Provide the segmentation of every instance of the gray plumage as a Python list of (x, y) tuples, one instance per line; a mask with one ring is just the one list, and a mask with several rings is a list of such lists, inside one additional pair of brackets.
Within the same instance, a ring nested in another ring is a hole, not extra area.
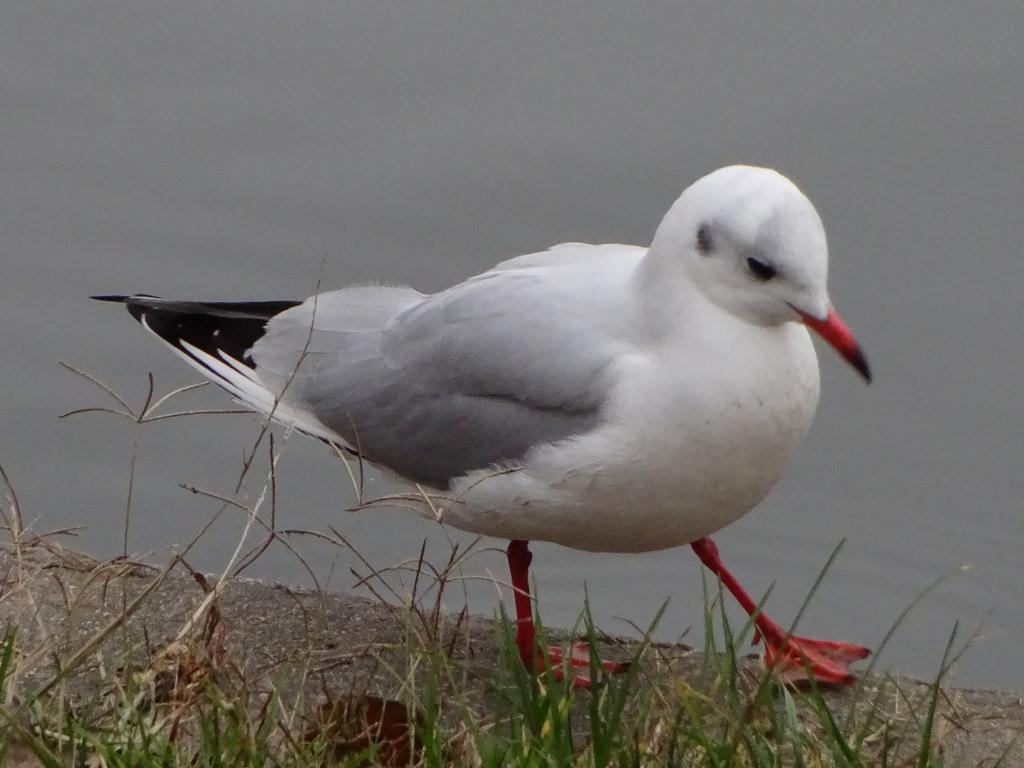
[[(108, 297), (124, 300), (137, 318), (232, 393), (265, 412), (267, 403), (248, 396), (245, 382), (231, 385), (239, 367), (223, 365), (228, 357), (248, 367), (271, 396), (297, 409), (297, 415), (279, 407), (276, 417), (322, 437), (332, 436), (409, 480), (444, 489), (451, 480), (473, 470), (513, 464), (536, 445), (557, 442), (588, 431), (597, 424), (606, 392), (603, 372), (616, 355), (617, 342), (602, 330), (601, 313), (609, 310), (586, 301), (587, 284), (559, 279), (559, 265), (570, 266), (583, 255), (600, 262), (622, 252), (591, 246), (562, 246), (551, 251), (515, 259), (438, 294), (424, 295), (405, 287), (361, 286), (324, 293), (268, 317), (263, 333), (239, 360), (236, 342), (231, 356), (234, 317), (245, 317), (247, 339), (252, 336), (253, 315), (242, 305), (172, 302), (152, 297)], [(157, 323), (162, 313), (186, 311), (190, 306), (201, 321)], [(175, 337), (194, 325), (206, 330), (203, 340)], [(189, 345), (200, 347), (214, 359), (198, 358)], [(303, 423), (303, 415), (311, 416), (318, 424)]]

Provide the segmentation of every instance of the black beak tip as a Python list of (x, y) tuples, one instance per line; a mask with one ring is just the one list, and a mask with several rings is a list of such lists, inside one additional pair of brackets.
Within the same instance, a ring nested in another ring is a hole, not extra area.
[(858, 347), (855, 352), (851, 357), (850, 362), (853, 366), (861, 375), (867, 384), (871, 383), (873, 378), (870, 366), (864, 354)]

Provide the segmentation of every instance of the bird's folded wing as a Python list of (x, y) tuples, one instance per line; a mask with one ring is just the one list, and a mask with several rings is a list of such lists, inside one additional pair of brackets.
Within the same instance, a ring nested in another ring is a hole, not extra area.
[(605, 371), (618, 353), (618, 344), (601, 330), (601, 302), (577, 294), (580, 287), (549, 269), (529, 268), (491, 271), (436, 295), (423, 296), (407, 288), (361, 287), (322, 294), (274, 318), (252, 352), (258, 376), (286, 402), (298, 406), (373, 461), (384, 464), (407, 478), (442, 488), (467, 471), (516, 462), (535, 445), (561, 440), (591, 430), (597, 423), (607, 390)]

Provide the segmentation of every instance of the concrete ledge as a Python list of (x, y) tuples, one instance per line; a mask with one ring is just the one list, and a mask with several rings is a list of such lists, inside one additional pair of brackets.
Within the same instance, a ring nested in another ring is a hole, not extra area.
[[(60, 682), (75, 696), (88, 696), (110, 681), (112, 673), (131, 659), (145, 668), (155, 656), (174, 656), (176, 639), (193, 643), (199, 637), (238, 667), (257, 677), (275, 675), (275, 685), (306, 686), (309, 697), (322, 696), (324, 691), (369, 693), (384, 697), (394, 696), (400, 684), (387, 662), (399, 659), (410, 642), (441, 643), (469, 672), (467, 692), (484, 713), (488, 710), (488, 684), (497, 661), (494, 622), (477, 617), (427, 616), (349, 595), (325, 593), (240, 579), (226, 584), (215, 601), (209, 595), (212, 580), (190, 573), (180, 564), (167, 572), (122, 562), (100, 562), (45, 545), (0, 554), (0, 621), (17, 629), (19, 654), (16, 669), (18, 690), (35, 690), (52, 680), (59, 666), (77, 657), (76, 669)], [(948, 765), (991, 766), (1003, 753), (1006, 767), (1024, 766), (1024, 696), (1004, 692), (950, 689), (942, 691), (938, 729)], [(880, 697), (894, 723), (911, 723), (930, 695), (927, 683), (902, 679), (893, 684), (879, 679), (866, 681), (869, 690), (892, 684), (894, 690)], [(645, 656), (645, 673), (699, 675), (702, 655), (684, 646), (658, 645)], [(606, 649), (610, 657), (629, 658), (636, 644), (610, 640)], [(838, 691), (827, 694), (838, 712), (843, 712), (848, 692)], [(281, 677), (281, 669), (302, 673)]]

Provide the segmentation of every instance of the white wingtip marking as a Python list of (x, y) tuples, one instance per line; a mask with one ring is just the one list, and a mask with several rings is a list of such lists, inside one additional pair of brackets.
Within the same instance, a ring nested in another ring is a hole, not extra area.
[(258, 409), (265, 413), (270, 413), (274, 406), (275, 399), (274, 395), (257, 381), (254, 376), (247, 376), (242, 374), (233, 367), (216, 358), (185, 340), (180, 338), (180, 343), (189, 356), (206, 368), (204, 372), (208, 375), (213, 374), (222, 380), (223, 384), (229, 387), (233, 394), (242, 398)]
[(141, 324), (151, 333), (167, 345), (174, 353), (207, 378), (211, 379), (239, 401), (289, 428), (295, 428), (350, 450), (354, 450), (343, 437), (327, 427), (313, 414), (290, 403), (278, 402), (276, 396), (261, 383), (256, 372), (218, 349), (218, 354), (223, 360), (219, 360), (184, 339), (180, 339), (181, 349), (162, 338), (147, 324), (145, 312), (139, 318)]
[(260, 386), (263, 386), (253, 369), (243, 364), (236, 359), (229, 355), (220, 348), (217, 351), (219, 357), (241, 375)]

